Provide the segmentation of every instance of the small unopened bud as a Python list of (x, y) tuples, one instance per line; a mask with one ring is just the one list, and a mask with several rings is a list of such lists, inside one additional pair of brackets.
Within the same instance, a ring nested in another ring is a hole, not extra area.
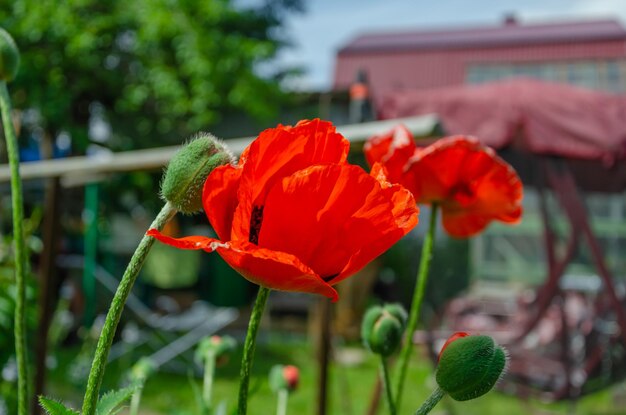
[(204, 361), (210, 353), (216, 360), (218, 365), (221, 363), (225, 363), (228, 359), (228, 355), (233, 352), (237, 345), (237, 341), (231, 336), (219, 336), (215, 335), (213, 336), (208, 336), (201, 340), (196, 350), (196, 360), (200, 361)]
[(202, 191), (206, 179), (214, 168), (233, 162), (233, 157), (224, 144), (209, 134), (201, 133), (181, 149), (171, 160), (164, 175), (161, 187), (162, 197), (173, 205), (178, 211), (189, 214), (199, 212), (202, 208)]
[(504, 373), (507, 360), (505, 349), (497, 344), (490, 336), (467, 335), (463, 333), (459, 335), (453, 335), (452, 341), (447, 342), (439, 357), (439, 362), (436, 374), (436, 379), (439, 387), (451, 397), (458, 401), (470, 400), (482, 396), (492, 389)]
[(281, 390), (285, 390), (292, 392), (297, 388), (299, 381), (299, 370), (296, 366), (290, 365), (274, 365), (270, 371), (269, 380), (270, 386), (273, 391), (277, 393)]
[(130, 373), (130, 377), (131, 381), (145, 382), (146, 379), (155, 372), (157, 368), (155, 363), (151, 359), (147, 357), (143, 357), (135, 363), (131, 368)]
[(383, 307), (377, 306), (371, 307), (366, 313), (363, 319), (361, 331), (362, 338), (366, 347), (375, 353), (387, 357), (394, 353), (400, 345), (405, 327), (407, 318), (406, 312), (399, 304), (388, 304)]
[(11, 35), (0, 27), (0, 81), (12, 81), (15, 77), (18, 71), (19, 63), (20, 59), (19, 55), (19, 51)]

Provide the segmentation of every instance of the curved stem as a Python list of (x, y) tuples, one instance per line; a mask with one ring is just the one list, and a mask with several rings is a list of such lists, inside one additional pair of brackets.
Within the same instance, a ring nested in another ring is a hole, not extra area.
[(244, 345), (241, 369), (240, 374), (240, 381), (238, 401), (238, 415), (244, 415), (247, 413), (247, 404), (249, 387), (250, 373), (255, 351), (257, 334), (263, 312), (271, 289), (260, 286), (257, 296), (251, 315)]
[(14, 323), (15, 348), (18, 374), (18, 415), (24, 415), (28, 414), (28, 373), (25, 312), (26, 256), (23, 222), (23, 207), (22, 188), (19, 170), (19, 154), (18, 145), (11, 115), (11, 103), (6, 84), (3, 80), (0, 84), (0, 102), (2, 122), (4, 129), (11, 175), (12, 212), (15, 261), (15, 275), (16, 293)]
[(445, 394), (443, 390), (437, 387), (429, 397), (416, 412), (415, 415), (425, 415), (429, 413), (439, 402)]
[(429, 270), (432, 258), (432, 253), (437, 221), (438, 205), (433, 203), (431, 208), (431, 212), (429, 226), (422, 249), (418, 274), (410, 310), (406, 333), (406, 338), (401, 352), (399, 366), (400, 368), (398, 376), (396, 394), (396, 407), (400, 408), (406, 374), (408, 368), (408, 364), (413, 348), (413, 343), (412, 339), (419, 320), (419, 316), (428, 277)]
[(390, 415), (396, 415), (396, 406), (393, 397), (392, 386), (390, 380), (388, 365), (385, 357), (380, 354), (381, 362), (381, 369), (384, 388), (386, 392), (387, 399), (389, 410)]
[[(148, 253), (155, 240), (153, 237), (144, 235), (130, 260), (114, 296), (97, 345), (88, 380), (82, 410), (82, 415), (94, 415), (108, 356), (116, 330), (124, 308), (125, 303)], [(163, 207), (149, 228), (160, 229), (176, 214), (176, 209), (168, 202)]]

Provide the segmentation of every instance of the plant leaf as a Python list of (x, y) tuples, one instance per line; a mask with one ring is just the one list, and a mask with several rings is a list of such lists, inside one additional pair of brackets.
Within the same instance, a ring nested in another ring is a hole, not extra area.
[(49, 415), (80, 415), (78, 411), (68, 408), (61, 402), (44, 396), (39, 396), (39, 402), (41, 406), (46, 412)]
[(104, 394), (99, 400), (96, 406), (96, 415), (115, 415), (120, 411), (123, 403), (130, 398), (137, 389), (137, 385), (134, 384), (128, 387), (114, 391), (110, 391)]

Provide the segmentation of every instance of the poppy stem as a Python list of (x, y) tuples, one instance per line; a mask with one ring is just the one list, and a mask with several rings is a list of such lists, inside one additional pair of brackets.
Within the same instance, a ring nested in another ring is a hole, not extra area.
[(396, 415), (396, 408), (395, 403), (393, 397), (392, 385), (391, 385), (388, 366), (386, 358), (382, 355), (380, 355), (381, 361), (381, 372), (384, 388), (386, 393), (389, 410), (390, 415)]
[(429, 270), (433, 254), (433, 247), (436, 230), (438, 209), (438, 205), (434, 202), (431, 207), (429, 227), (423, 244), (419, 268), (406, 331), (406, 337), (400, 356), (400, 368), (397, 382), (396, 399), (396, 408), (400, 408), (404, 384), (411, 354), (413, 350), (413, 335), (415, 331), (419, 320), (419, 316), (428, 277)]
[(277, 415), (286, 415), (287, 413), (288, 396), (289, 394), (288, 390), (285, 388), (283, 388), (278, 391), (277, 410)]
[[(128, 264), (114, 296), (98, 341), (88, 380), (81, 414), (86, 415), (94, 415), (108, 356), (118, 324), (128, 297), (145, 260), (156, 238), (144, 235)], [(149, 228), (161, 230), (178, 211), (167, 201)]]
[(269, 296), (270, 289), (262, 286), (260, 286), (254, 306), (251, 315), (244, 345), (241, 369), (240, 372), (240, 379), (238, 403), (238, 415), (245, 415), (247, 412), (247, 406), (249, 386), (250, 374), (254, 356), (256, 344), (256, 339), (262, 315)]
[(214, 350), (208, 350), (205, 356), (204, 376), (203, 381), (203, 392), (202, 396), (205, 410), (209, 410), (211, 407), (211, 400), (215, 370), (216, 354)]
[(25, 312), (25, 295), (27, 258), (24, 238), (22, 185), (20, 179), (18, 145), (11, 115), (11, 103), (5, 81), (0, 81), (0, 102), (2, 122), (4, 129), (11, 175), (12, 212), (16, 293), (14, 323), (14, 331), (15, 349), (18, 373), (18, 415), (24, 415), (28, 414), (28, 373)]
[(445, 392), (441, 388), (437, 387), (429, 397), (416, 412), (415, 415), (425, 415), (429, 413), (441, 400), (445, 396)]

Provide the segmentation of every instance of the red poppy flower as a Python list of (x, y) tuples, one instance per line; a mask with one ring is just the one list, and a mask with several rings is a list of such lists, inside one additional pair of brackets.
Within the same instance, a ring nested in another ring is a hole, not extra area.
[(402, 184), (412, 192), (418, 203), (436, 203), (441, 206), (444, 227), (449, 234), (456, 237), (467, 237), (480, 233), (493, 219), (508, 223), (517, 223), (521, 217), (522, 184), (517, 174), (512, 167), (496, 155), (492, 149), (481, 144), (474, 137), (458, 136), (444, 138), (423, 149), (417, 149), (410, 132), (400, 125), (389, 133), (384, 135), (373, 137), (366, 143), (364, 150), (369, 164), (379, 162), (383, 164), (388, 178), (391, 182)]
[(208, 252), (217, 251), (228, 264), (250, 281), (274, 289), (322, 294), (336, 301), (338, 292), (331, 286), (355, 273), (391, 246), (416, 225), (418, 212), (412, 194), (401, 186), (388, 184), (379, 168), (370, 176), (360, 167), (346, 164), (349, 142), (337, 132), (331, 123), (319, 120), (299, 122), (295, 127), (281, 126), (266, 130), (244, 150), (236, 166), (228, 165), (215, 168), (206, 180), (203, 193), (204, 210), (219, 239), (197, 236), (176, 239), (161, 234), (153, 229), (147, 233), (168, 244), (185, 249), (202, 249)]

